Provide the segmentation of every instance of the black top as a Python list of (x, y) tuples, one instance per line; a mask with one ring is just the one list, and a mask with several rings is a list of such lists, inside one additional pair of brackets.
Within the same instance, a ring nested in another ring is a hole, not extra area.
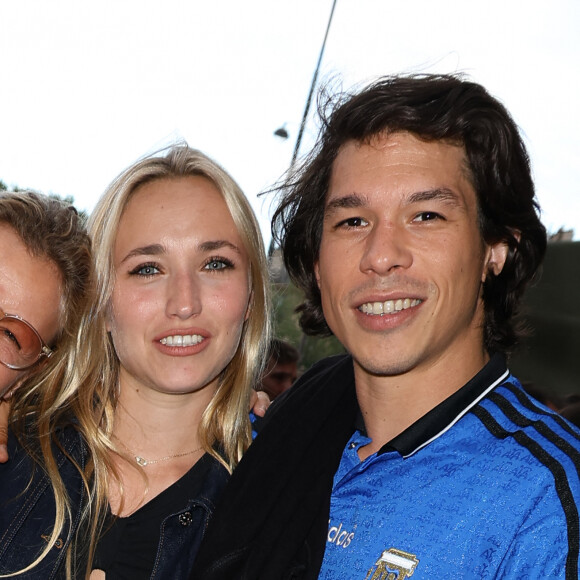
[(160, 530), (163, 520), (169, 515), (182, 509), (189, 499), (199, 493), (211, 464), (211, 456), (205, 454), (191, 469), (178, 480), (128, 517), (116, 517), (110, 511), (105, 524), (105, 531), (97, 546), (93, 568), (105, 571), (107, 580), (137, 580), (150, 578), (156, 559), (160, 537)]

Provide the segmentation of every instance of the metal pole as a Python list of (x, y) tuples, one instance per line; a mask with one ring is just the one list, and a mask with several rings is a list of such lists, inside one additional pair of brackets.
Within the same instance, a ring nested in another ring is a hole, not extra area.
[(291, 164), (291, 168), (293, 168), (297, 158), (303, 134), (309, 111), (318, 76), (320, 66), (323, 56), (327, 39), (333, 16), (337, 0), (333, 0), (332, 7), (325, 34), (315, 71), (313, 77), (310, 89), (300, 127), (293, 154)]
[[(300, 127), (292, 157), (290, 167), (291, 171), (294, 167), (299, 151), (303, 134), (307, 119), (318, 76), (319, 70), (323, 56), (327, 39), (331, 24), (337, 0), (333, 0), (332, 6), (324, 37), (319, 56), (311, 84), (309, 94), (306, 103)], [(275, 249), (274, 239), (272, 238), (269, 245), (268, 252), (268, 258), (271, 258)]]
[[(312, 99), (317, 82), (319, 70), (323, 56), (327, 39), (331, 24), (337, 0), (333, 0), (332, 6), (318, 60), (311, 84), (299, 131), (296, 142), (292, 158), (290, 168), (293, 169), (295, 165), (298, 155), (304, 130), (308, 116)], [(306, 344), (306, 335), (302, 332), (300, 343), (298, 346), (298, 350), (301, 358), (303, 357)]]

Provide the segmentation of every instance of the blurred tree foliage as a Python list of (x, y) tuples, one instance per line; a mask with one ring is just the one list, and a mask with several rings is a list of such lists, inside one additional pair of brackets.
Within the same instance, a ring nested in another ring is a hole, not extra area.
[[(79, 214), (86, 224), (88, 217), (87, 212), (78, 210), (75, 205), (74, 197), (70, 195), (65, 196), (61, 196), (50, 192), (49, 197), (61, 200), (71, 205), (76, 208)], [(20, 192), (23, 191), (33, 191), (37, 193), (43, 193), (29, 188), (21, 188), (15, 185), (8, 187), (4, 181), (0, 179), (0, 191)]]
[(299, 366), (301, 371), (308, 369), (311, 365), (323, 358), (331, 355), (346, 352), (334, 336), (322, 338), (307, 336), (302, 333), (298, 323), (299, 316), (294, 310), (302, 303), (303, 299), (301, 291), (291, 284), (274, 284), (272, 288), (273, 292), (273, 304), (274, 332), (277, 337), (288, 341), (298, 349), (301, 354)]

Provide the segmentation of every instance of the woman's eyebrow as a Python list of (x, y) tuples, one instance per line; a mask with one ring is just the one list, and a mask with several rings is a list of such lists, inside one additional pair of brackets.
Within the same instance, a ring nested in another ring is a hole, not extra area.
[(224, 247), (227, 247), (238, 253), (241, 253), (240, 249), (234, 244), (229, 241), (225, 240), (216, 240), (214, 241), (208, 241), (204, 242), (199, 245), (199, 249), (204, 252), (209, 252), (213, 251), (218, 250)]
[(144, 246), (135, 248), (128, 253), (123, 259), (120, 263), (123, 263), (131, 258), (136, 256), (151, 255), (159, 255), (165, 253), (165, 249), (163, 245), (159, 244), (152, 244)]
[[(150, 244), (145, 246), (134, 248), (124, 257), (121, 263), (123, 263), (136, 256), (152, 255), (150, 256), (160, 255), (166, 253), (166, 248), (161, 244)], [(198, 247), (199, 251), (206, 252), (216, 251), (224, 247), (228, 247), (241, 255), (240, 249), (234, 244), (226, 240), (216, 240), (214, 241), (209, 241), (201, 243)]]

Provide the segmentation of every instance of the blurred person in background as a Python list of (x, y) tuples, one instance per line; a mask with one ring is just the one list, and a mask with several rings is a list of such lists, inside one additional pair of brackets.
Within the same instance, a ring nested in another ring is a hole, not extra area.
[(271, 343), (268, 356), (266, 366), (256, 390), (265, 392), (271, 401), (290, 388), (297, 378), (298, 373), (299, 351), (285, 340), (274, 338)]

